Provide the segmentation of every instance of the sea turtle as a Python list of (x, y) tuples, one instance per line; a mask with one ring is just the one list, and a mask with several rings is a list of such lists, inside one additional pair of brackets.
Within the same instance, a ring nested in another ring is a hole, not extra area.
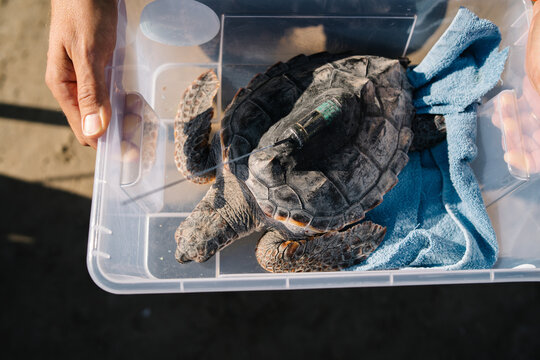
[[(214, 182), (206, 195), (175, 232), (176, 258), (181, 264), (192, 260), (203, 262), (240, 237), (256, 230), (264, 232), (256, 247), (256, 258), (264, 269), (274, 272), (331, 271), (343, 269), (362, 262), (377, 248), (385, 234), (386, 228), (369, 221), (362, 221), (366, 212), (378, 205), (384, 196), (397, 182), (397, 176), (408, 161), (407, 153), (413, 138), (412, 123), (415, 116), (411, 87), (407, 80), (405, 66), (401, 60), (372, 56), (321, 53), (310, 56), (299, 55), (284, 63), (280, 62), (254, 77), (247, 87), (239, 90), (226, 110), (219, 130), (209, 144), (213, 100), (220, 84), (213, 70), (205, 72), (185, 92), (175, 120), (175, 163), (186, 178), (197, 183)], [(322, 117), (328, 125), (316, 132), (303, 144), (285, 140), (294, 125), (311, 116)], [(437, 142), (441, 137), (440, 126), (433, 131)], [(281, 141), (281, 145), (254, 152)], [(433, 122), (433, 118), (424, 116), (422, 122)], [(423, 139), (432, 136), (428, 130)]]

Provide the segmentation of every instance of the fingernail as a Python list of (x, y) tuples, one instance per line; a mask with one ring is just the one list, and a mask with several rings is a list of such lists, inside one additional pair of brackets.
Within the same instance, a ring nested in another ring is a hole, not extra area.
[(100, 116), (97, 114), (90, 114), (85, 117), (85, 118), (83, 122), (83, 131), (84, 135), (89, 136), (95, 135), (96, 134), (100, 132), (102, 128), (102, 124)]

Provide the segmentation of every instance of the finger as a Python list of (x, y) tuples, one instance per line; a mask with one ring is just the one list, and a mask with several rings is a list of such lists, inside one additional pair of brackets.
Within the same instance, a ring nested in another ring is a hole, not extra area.
[(524, 172), (528, 172), (528, 165), (527, 156), (521, 152), (519, 151), (509, 151), (504, 154), (504, 161), (512, 167)]
[(526, 71), (532, 85), (538, 94), (540, 94), (540, 64), (538, 60), (540, 57), (540, 3), (535, 3), (533, 16), (529, 30), (526, 52)]
[(77, 92), (78, 103), (82, 125), (82, 131), (87, 140), (99, 138), (105, 131), (109, 125), (111, 114), (111, 110), (105, 78), (105, 70), (106, 59), (94, 59), (90, 56), (85, 56), (92, 52), (83, 52), (83, 57), (74, 56), (74, 66), (77, 76)]
[(528, 132), (514, 131), (505, 131), (505, 136), (503, 140), (503, 149), (508, 152), (512, 151), (525, 152), (532, 152), (540, 149), (540, 143), (536, 140), (538, 140), (540, 134), (540, 130), (533, 133)]
[(529, 111), (527, 112), (521, 112), (520, 115), (520, 129), (523, 134), (531, 136), (536, 130), (540, 129), (540, 121), (535, 114)]
[(140, 135), (142, 123), (142, 120), (140, 116), (132, 113), (129, 113), (124, 116), (122, 124), (122, 139), (130, 141), (137, 142), (137, 139), (140, 139)]
[(501, 99), (502, 95), (495, 99), (494, 106), (494, 110), (491, 117), (491, 122), (492, 120), (493, 125), (500, 129), (502, 125), (501, 126), (501, 122), (500, 111), (497, 111), (500, 109), (501, 103)]
[(539, 173), (540, 171), (540, 149), (537, 149), (537, 150), (531, 153), (531, 164), (533, 164), (533, 166), (531, 166), (530, 172), (533, 173)]
[(500, 115), (498, 111), (494, 111), (492, 115), (491, 120), (494, 126), (495, 126), (500, 129), (502, 125), (501, 124), (501, 120)]
[(529, 174), (534, 173), (540, 172), (540, 149), (530, 153), (527, 152), (523, 153), (519, 151), (512, 151), (505, 153), (504, 158), (505, 162), (519, 170), (523, 171)]
[(515, 96), (513, 93), (508, 92), (504, 92), (497, 98), (497, 111), (494, 113), (499, 115), (492, 118), (492, 122), (501, 129), (502, 135), (503, 147), (505, 151), (522, 151), (523, 145), (522, 136), (523, 138), (523, 131), (517, 111), (517, 106)]
[(523, 151), (523, 147), (522, 140), (520, 136), (512, 135), (507, 134), (504, 139), (503, 147), (504, 151), (508, 152), (513, 151), (517, 151), (521, 152)]
[(140, 153), (139, 147), (138, 147), (134, 144), (128, 141), (124, 140), (121, 143), (121, 147), (122, 161), (125, 163), (136, 163), (139, 161)]
[(498, 97), (496, 101), (495, 108), (492, 118), (492, 123), (499, 128), (502, 126), (501, 121), (505, 118), (510, 118), (515, 117), (515, 97), (513, 93), (507, 92), (503, 92)]
[(504, 139), (506, 146), (505, 150), (507, 151), (520, 148), (521, 146), (521, 134), (518, 122), (513, 117), (502, 118), (501, 124), (502, 122), (502, 135)]
[(61, 48), (51, 47), (48, 52), (47, 66), (46, 70), (45, 81), (63, 111), (74, 134), (79, 142), (83, 145), (90, 145), (83, 133), (80, 121), (80, 115), (77, 97), (77, 88), (76, 79), (72, 64), (63, 47)]
[(524, 108), (528, 106), (533, 113), (535, 113), (540, 119), (540, 94), (538, 94), (532, 85), (530, 80), (528, 77), (524, 77), (522, 84), (523, 88), (523, 95), (521, 100), (524, 102), (526, 106), (520, 106)]
[(532, 137), (535, 142), (540, 146), (540, 129), (533, 132)]
[(532, 137), (528, 136), (524, 136), (522, 139), (522, 147), (525, 152), (531, 153), (539, 149), (539, 147), (533, 139)]

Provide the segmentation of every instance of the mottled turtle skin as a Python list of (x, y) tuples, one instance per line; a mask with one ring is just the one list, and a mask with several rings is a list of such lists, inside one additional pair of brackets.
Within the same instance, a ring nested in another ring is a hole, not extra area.
[[(212, 102), (218, 87), (217, 77), (210, 71), (203, 74), (186, 90), (175, 123), (175, 160), (178, 168), (188, 179), (197, 183), (214, 182), (207, 194), (186, 220), (181, 223), (175, 235), (177, 246), (176, 257), (179, 262), (204, 261), (235, 240), (255, 230), (265, 231), (256, 247), (256, 258), (265, 270), (276, 272), (321, 271), (340, 270), (362, 262), (373, 252), (383, 239), (386, 228), (364, 220), (365, 213), (379, 204), (384, 196), (397, 182), (397, 176), (408, 161), (407, 153), (413, 138), (411, 128), (414, 117), (411, 90), (404, 67), (399, 61), (380, 57), (322, 53), (309, 56), (300, 55), (284, 63), (279, 63), (253, 78), (247, 87), (239, 90), (225, 112), (220, 129), (209, 145), (210, 121), (213, 115)], [(252, 154), (237, 161), (232, 160), (283, 139), (286, 129), (330, 98), (337, 99), (341, 105), (341, 111), (328, 127), (319, 132), (300, 150), (288, 143)], [(200, 172), (222, 162), (226, 165), (209, 172)]]

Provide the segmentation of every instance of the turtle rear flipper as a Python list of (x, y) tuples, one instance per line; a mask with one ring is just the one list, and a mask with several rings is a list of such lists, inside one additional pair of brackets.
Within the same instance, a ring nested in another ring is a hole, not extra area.
[(219, 82), (215, 73), (211, 69), (201, 75), (186, 89), (178, 109), (174, 124), (175, 150), (174, 156), (176, 165), (179, 171), (189, 180), (196, 183), (207, 183), (213, 181), (215, 177), (215, 170), (211, 171), (205, 171), (216, 165), (216, 159), (212, 155), (211, 146), (216, 146), (216, 144), (209, 144), (209, 137), (211, 129), (211, 120), (214, 113), (213, 104), (213, 100), (219, 88)]
[(366, 259), (380, 244), (386, 232), (386, 228), (368, 221), (364, 221), (343, 231), (335, 231), (311, 238), (299, 240), (286, 240), (281, 233), (274, 231), (267, 232), (259, 241), (256, 251), (256, 257), (262, 267), (271, 272), (301, 272), (324, 271), (335, 271), (344, 269), (360, 263)]

